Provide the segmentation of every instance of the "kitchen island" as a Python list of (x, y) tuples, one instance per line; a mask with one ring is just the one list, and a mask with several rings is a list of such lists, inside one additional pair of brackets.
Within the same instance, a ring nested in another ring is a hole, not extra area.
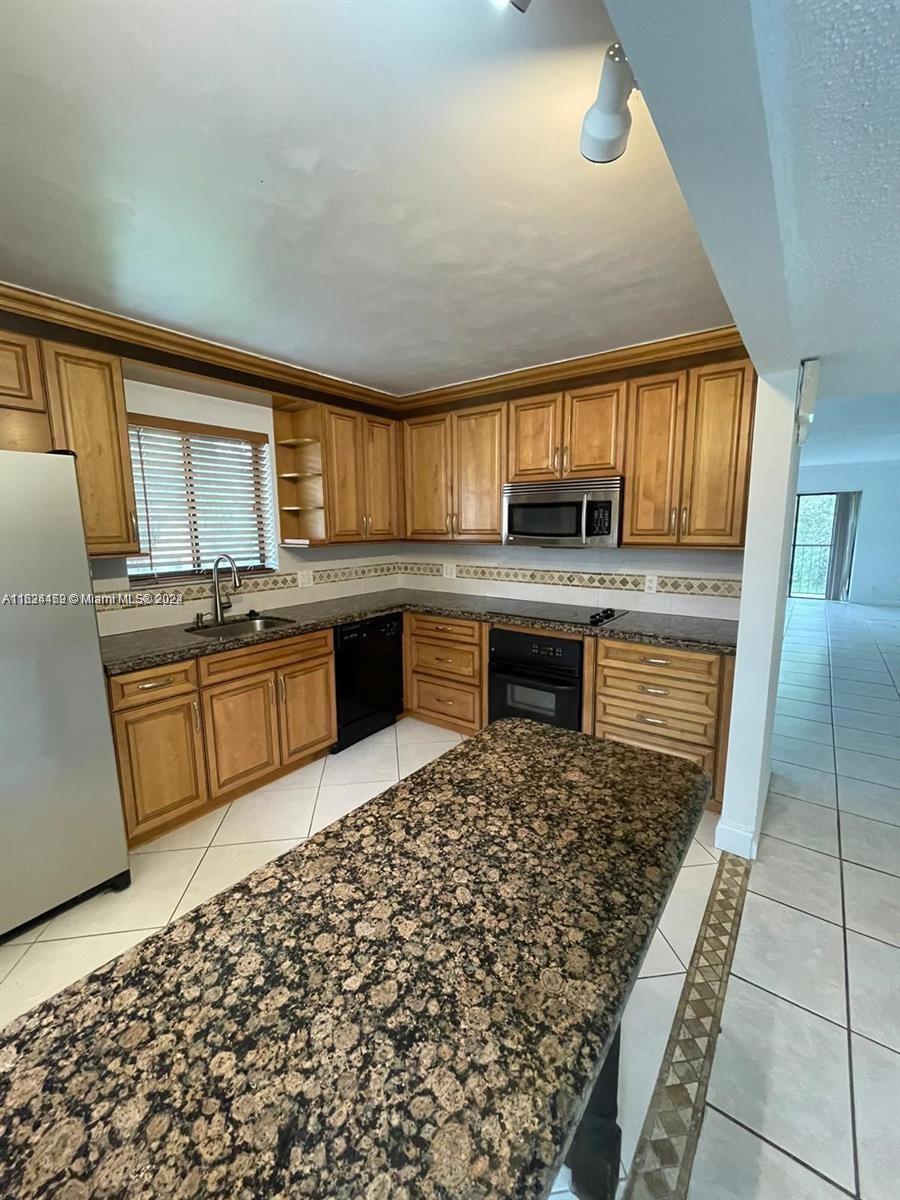
[[(41, 1197), (330, 1197), (334, 1200), (534, 1200), (545, 1196), (567, 1154), (577, 1181), (599, 1127), (614, 1128), (607, 1065), (624, 1005), (710, 790), (709, 778), (686, 761), (528, 721), (500, 721), (20, 1019), (0, 1034), (0, 1194), (31, 1200)], [(584, 1196), (606, 1196), (596, 1173), (583, 1181)]]

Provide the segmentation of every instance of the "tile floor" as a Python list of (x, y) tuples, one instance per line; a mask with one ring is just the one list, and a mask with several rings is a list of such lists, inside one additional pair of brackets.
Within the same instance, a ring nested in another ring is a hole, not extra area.
[(758, 859), (752, 867), (688, 1200), (836, 1200), (847, 1195), (867, 1200), (897, 1200), (900, 1172), (900, 736), (900, 610), (795, 600), (790, 606), (783, 649), (773, 743), (773, 771)]
[[(337, 755), (328, 756), (132, 852), (133, 885), (125, 892), (98, 895), (47, 922), (0, 944), (0, 1025), (4, 1024), (233, 883), (263, 863), (279, 855), (458, 743), (461, 735), (409, 718)], [(620, 1114), (623, 1137), (623, 1177), (627, 1170), (656, 1078), (694, 942), (715, 872), (718, 853), (713, 844), (714, 817), (707, 813), (691, 847), (631, 997), (623, 1025)], [(566, 1172), (562, 1172), (553, 1195), (566, 1197)]]

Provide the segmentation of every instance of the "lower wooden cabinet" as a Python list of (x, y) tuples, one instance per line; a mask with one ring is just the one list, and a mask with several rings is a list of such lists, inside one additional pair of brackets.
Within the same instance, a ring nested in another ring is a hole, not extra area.
[(148, 703), (114, 715), (114, 734), (127, 834), (130, 842), (143, 840), (179, 820), (188, 818), (209, 801), (198, 694)]
[(404, 670), (406, 710), (425, 720), (467, 733), (475, 733), (487, 723), (487, 694), (488, 624), (469, 620), (437, 618), (408, 613), (404, 620)]
[(333, 658), (327, 658), (299, 663), (278, 672), (279, 713), (281, 760), (283, 765), (302, 759), (333, 744), (337, 736), (335, 689)]
[(243, 787), (270, 774), (281, 765), (274, 671), (212, 686), (201, 691), (207, 762), (211, 794), (215, 797)]

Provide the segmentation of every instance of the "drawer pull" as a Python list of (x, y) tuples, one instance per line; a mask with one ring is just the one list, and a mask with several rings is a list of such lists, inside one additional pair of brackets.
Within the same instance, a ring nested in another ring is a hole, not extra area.
[(435, 656), (435, 661), (437, 662), (450, 664), (454, 661), (449, 657)]
[(452, 700), (440, 697), (436, 697), (438, 702), (449, 706), (453, 706), (455, 702)]
[(659, 726), (668, 726), (670, 721), (663, 719), (649, 716), (645, 714), (638, 714), (638, 720), (644, 723)]
[(170, 675), (161, 679), (142, 682), (137, 685), (137, 690), (141, 691), (154, 689), (170, 685), (175, 682), (175, 677)]
[(449, 632), (453, 632), (454, 628), (450, 626), (442, 624), (435, 624), (434, 627), (436, 630)]
[(670, 694), (670, 689), (665, 688), (641, 685), (638, 690), (645, 694), (661, 696), (665, 696)]
[(671, 664), (669, 659), (657, 657), (642, 656), (640, 661), (645, 664), (657, 666), (663, 666)]

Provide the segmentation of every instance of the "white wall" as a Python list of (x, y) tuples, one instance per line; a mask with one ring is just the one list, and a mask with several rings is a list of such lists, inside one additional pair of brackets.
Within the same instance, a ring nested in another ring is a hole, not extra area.
[(849, 600), (854, 603), (873, 605), (900, 605), (900, 462), (869, 462), (853, 464), (818, 465), (804, 466), (802, 451), (797, 489), (799, 493), (858, 491), (862, 493), (860, 506)]

